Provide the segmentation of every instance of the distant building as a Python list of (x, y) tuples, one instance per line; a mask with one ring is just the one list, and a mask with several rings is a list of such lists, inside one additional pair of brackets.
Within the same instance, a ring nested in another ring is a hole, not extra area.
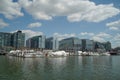
[(30, 37), (27, 41), (26, 39), (26, 47), (29, 48), (38, 49), (36, 48), (44, 49), (45, 47), (45, 36), (43, 35), (39, 35), (41, 36), (35, 36), (31, 38)]
[(91, 51), (95, 50), (94, 49), (94, 41), (92, 40), (87, 39), (86, 42), (86, 50)]
[(79, 38), (73, 37), (65, 39), (64, 39), (60, 41), (59, 48), (60, 50), (71, 51), (78, 51), (82, 49), (82, 42)]
[(10, 33), (0, 32), (0, 46), (1, 48), (5, 48), (10, 47), (11, 48), (12, 47), (16, 49), (25, 47), (24, 46), (25, 39), (25, 35), (26, 34), (22, 33), (22, 31), (18, 31), (14, 33)]
[(94, 41), (93, 40), (85, 39), (81, 39), (82, 41), (82, 51), (93, 51), (94, 49)]
[(12, 43), (11, 42), (12, 40), (11, 39), (12, 33), (10, 33), (0, 32), (0, 47), (6, 47), (11, 46)]
[(103, 43), (99, 42), (95, 42), (94, 49), (96, 51), (100, 52), (104, 52), (105, 51), (105, 47), (104, 47)]
[(107, 42), (102, 43), (104, 47), (106, 50), (106, 51), (110, 51), (111, 49), (111, 44), (108, 40)]
[(51, 38), (47, 38), (46, 41), (46, 49), (57, 50), (59, 49), (59, 42), (57, 38), (58, 37), (49, 37)]
[(25, 39), (25, 35), (26, 34), (22, 33), (22, 31), (18, 31), (12, 34), (12, 39), (11, 43), (12, 41), (12, 46), (16, 48), (17, 49), (23, 48), (24, 47)]

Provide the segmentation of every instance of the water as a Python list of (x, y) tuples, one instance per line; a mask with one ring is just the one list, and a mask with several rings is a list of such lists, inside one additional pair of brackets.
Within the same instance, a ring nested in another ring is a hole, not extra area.
[(0, 80), (120, 80), (120, 56), (82, 56), (73, 56), (69, 57), (53, 58), (20, 58), (14, 57), (0, 56)]

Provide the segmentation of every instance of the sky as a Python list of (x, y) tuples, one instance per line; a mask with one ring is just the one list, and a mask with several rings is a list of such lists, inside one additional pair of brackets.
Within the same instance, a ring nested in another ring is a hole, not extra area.
[(59, 40), (70, 37), (77, 37), (81, 39), (88, 39), (97, 41), (102, 42), (110, 41), (112, 44), (113, 49), (115, 47), (120, 46), (120, 0), (0, 0), (0, 32), (14, 32), (18, 30), (22, 30), (22, 32), (26, 34), (26, 39), (27, 39), (33, 36), (42, 35), (46, 35), (46, 37), (56, 36), (60, 39)]

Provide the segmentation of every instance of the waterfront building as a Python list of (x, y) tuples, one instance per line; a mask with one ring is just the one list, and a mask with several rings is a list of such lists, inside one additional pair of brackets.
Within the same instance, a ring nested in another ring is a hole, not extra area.
[(0, 47), (1, 49), (5, 48), (3, 49), (7, 48), (12, 49), (13, 48), (18, 49), (19, 48), (23, 48), (24, 46), (25, 39), (25, 35), (26, 34), (22, 33), (22, 31), (19, 31), (12, 33), (0, 32)]
[(103, 43), (99, 42), (95, 42), (94, 49), (95, 51), (100, 52), (105, 52), (106, 51), (104, 46)]
[(30, 38), (26, 40), (26, 47), (30, 49), (31, 47), (31, 38)]
[(95, 42), (95, 44), (94, 49), (96, 50), (100, 49), (99, 50), (101, 49), (103, 51), (110, 51), (111, 49), (111, 44), (108, 40), (107, 42)]
[(26, 34), (22, 33), (23, 32), (19, 30), (19, 31), (13, 33), (12, 35), (12, 39), (11, 43), (12, 41), (12, 46), (17, 49), (20, 49), (24, 47), (25, 39), (25, 35)]
[(82, 43), (82, 51), (93, 51), (94, 49), (94, 41), (93, 40), (85, 39), (81, 39)]
[(38, 35), (40, 36), (35, 36), (31, 38), (30, 37), (27, 41), (26, 39), (26, 46), (27, 48), (40, 49), (44, 49), (45, 47), (45, 36), (43, 35)]
[(10, 33), (0, 32), (0, 47), (4, 47), (11, 46), (11, 35), (13, 34)]
[(95, 50), (94, 49), (94, 41), (92, 40), (86, 39), (86, 50), (91, 51)]
[(111, 49), (111, 44), (108, 40), (107, 42), (104, 42), (103, 45), (106, 50), (106, 51), (110, 51)]
[(59, 42), (57, 37), (49, 37), (51, 38), (47, 38), (45, 44), (46, 42), (46, 49), (54, 50), (58, 50), (59, 48)]
[(60, 50), (71, 51), (78, 51), (82, 49), (82, 42), (79, 38), (73, 37), (69, 38), (67, 38), (60, 41), (59, 48)]

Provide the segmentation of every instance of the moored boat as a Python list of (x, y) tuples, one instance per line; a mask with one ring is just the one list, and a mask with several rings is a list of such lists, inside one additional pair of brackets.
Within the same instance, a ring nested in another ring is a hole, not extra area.
[(11, 56), (21, 57), (28, 58), (32, 58), (43, 57), (44, 56), (42, 52), (38, 51), (40, 52), (37, 51), (37, 52), (33, 50), (13, 50), (9, 52), (11, 53), (7, 54)]

